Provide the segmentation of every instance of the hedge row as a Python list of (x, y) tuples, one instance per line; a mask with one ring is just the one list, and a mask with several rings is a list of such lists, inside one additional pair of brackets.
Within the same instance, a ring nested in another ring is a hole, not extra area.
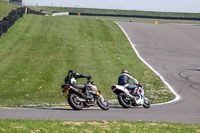
[[(4, 32), (5, 34), (9, 28), (21, 17), (23, 17), (24, 12), (25, 14), (26, 7), (22, 7), (18, 8), (15, 10), (10, 11), (8, 15), (8, 16), (2, 18), (4, 19), (0, 20), (0, 38)], [(32, 10), (28, 8), (27, 9), (27, 14), (31, 14), (42, 15), (46, 15), (42, 13), (41, 12)]]

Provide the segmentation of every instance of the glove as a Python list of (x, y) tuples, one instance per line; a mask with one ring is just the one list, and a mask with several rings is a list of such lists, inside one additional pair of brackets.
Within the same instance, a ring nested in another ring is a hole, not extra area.
[(139, 86), (137, 87), (141, 87), (143, 86), (139, 84), (141, 83), (135, 85)]
[(82, 78), (87, 78), (88, 80), (92, 78), (91, 77), (90, 75), (85, 75), (83, 74), (79, 76)]

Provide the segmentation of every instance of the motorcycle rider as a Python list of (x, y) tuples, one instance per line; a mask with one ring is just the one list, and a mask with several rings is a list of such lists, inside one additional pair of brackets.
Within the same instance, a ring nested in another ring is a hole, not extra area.
[(75, 88), (84, 89), (85, 89), (85, 94), (88, 95), (88, 92), (86, 84), (78, 84), (76, 83), (76, 79), (81, 78), (87, 78), (89, 81), (91, 78), (91, 76), (89, 75), (85, 75), (77, 73), (73, 70), (69, 70), (67, 77), (65, 79), (65, 84), (69, 84)]
[[(137, 81), (138, 80), (134, 78), (128, 71), (129, 70), (123, 69), (121, 72), (121, 74), (118, 78), (118, 85), (121, 85), (125, 87), (129, 90), (131, 90), (131, 95), (135, 95), (137, 91), (138, 87), (140, 87), (140, 83)], [(129, 81), (130, 78), (134, 83), (135, 84), (130, 84)]]
[(81, 85), (83, 84), (76, 84), (76, 79), (81, 78), (87, 78), (89, 81), (91, 78), (91, 76), (89, 75), (85, 75), (77, 73), (73, 70), (69, 70), (67, 77), (65, 79), (65, 84), (71, 84), (73, 87), (82, 89), (86, 87), (86, 86), (85, 84)]

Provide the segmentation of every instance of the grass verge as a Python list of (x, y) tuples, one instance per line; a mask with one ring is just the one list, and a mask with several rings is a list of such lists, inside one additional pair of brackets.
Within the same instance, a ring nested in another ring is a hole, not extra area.
[(8, 33), (3, 35), (0, 39), (0, 101), (0, 105), (7, 106), (17, 106), (31, 104), (41, 105), (41, 103), (58, 104), (66, 101), (62, 96), (60, 87), (69, 69), (73, 69), (80, 73), (90, 74), (93, 78), (94, 82), (101, 91), (104, 96), (109, 99), (114, 99), (116, 98), (115, 94), (110, 91), (110, 86), (117, 83), (117, 78), (120, 73), (121, 69), (126, 68), (143, 84), (146, 91), (146, 96), (154, 103), (164, 102), (175, 98), (169, 90), (149, 68), (148, 68), (138, 59), (125, 36), (116, 24), (110, 21), (95, 19), (76, 17), (52, 17), (29, 15), (25, 15), (24, 17), (19, 19), (8, 31)]
[(81, 121), (62, 121), (54, 120), (56, 121), (46, 120), (8, 120), (0, 119), (0, 132), (13, 133), (13, 132), (18, 133), (26, 133), (24, 132), (35, 133), (44, 132), (46, 133), (51, 132), (58, 133), (56, 132), (62, 133), (60, 132), (77, 133), (106, 133), (104, 132), (113, 133), (136, 133), (134, 132), (141, 133), (150, 133), (148, 132), (157, 133), (199, 133), (200, 131), (200, 124), (181, 124), (177, 123), (155, 122), (147, 122), (139, 121), (135, 122), (121, 121), (89, 121), (85, 122)]

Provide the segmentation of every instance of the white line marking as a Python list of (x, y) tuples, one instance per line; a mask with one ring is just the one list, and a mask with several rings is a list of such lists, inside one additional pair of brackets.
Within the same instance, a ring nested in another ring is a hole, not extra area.
[(155, 104), (153, 104), (153, 106), (167, 104), (180, 100), (181, 96), (180, 98), (180, 95), (177, 94), (169, 83), (162, 77), (160, 73), (159, 73), (150, 65), (141, 57), (139, 53), (135, 47), (135, 45), (131, 40), (128, 35), (122, 27), (116, 22), (115, 22), (120, 28), (126, 36), (130, 43), (136, 54), (142, 62), (148, 66), (161, 80), (171, 91), (175, 96), (175, 99), (172, 100), (167, 102)]

